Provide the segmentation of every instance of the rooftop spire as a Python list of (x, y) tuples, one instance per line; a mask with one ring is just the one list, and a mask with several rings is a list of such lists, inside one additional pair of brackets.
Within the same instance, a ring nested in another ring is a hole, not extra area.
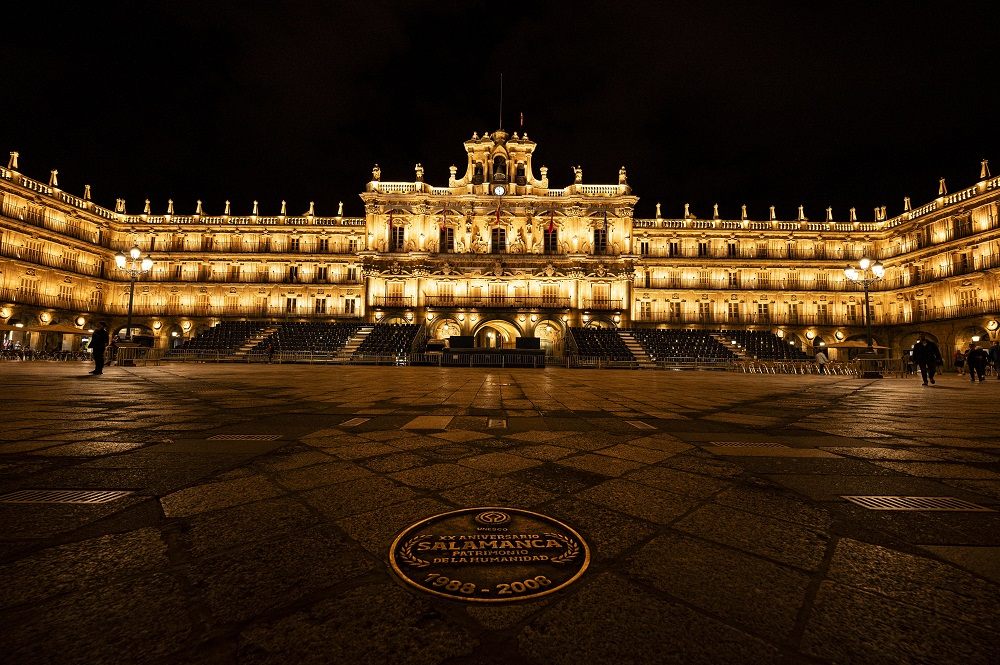
[(50, 172), (49, 185), (51, 187), (58, 187), (58, 170), (53, 168)]
[[(984, 159), (981, 162), (981, 167), (980, 178), (983, 179), (989, 178), (991, 175), (989, 167), (988, 160)], [(17, 153), (12, 153), (10, 154), (14, 155)]]
[(166, 214), (169, 215), (173, 215), (174, 213), (174, 204), (172, 199), (168, 199), (167, 210)]
[(826, 216), (825, 220), (828, 222), (832, 222), (833, 220), (833, 214), (832, 207), (827, 207), (826, 210)]
[(945, 178), (939, 178), (939, 185), (938, 196), (947, 195), (947, 188)]
[(18, 162), (19, 152), (15, 151), (11, 151), (9, 154), (9, 160), (7, 168), (11, 170), (18, 170)]
[(90, 201), (91, 199), (91, 185), (87, 184), (85, 184), (84, 189), (83, 199), (86, 201)]
[(907, 197), (904, 197), (903, 208), (904, 212), (908, 212), (912, 210), (911, 200), (909, 196), (905, 196)]
[(196, 205), (195, 215), (200, 217), (203, 213), (203, 205), (201, 200), (197, 200)]
[(150, 201), (147, 197), (145, 200), (143, 214), (147, 215), (151, 214), (151, 208)]
[(858, 221), (857, 220), (857, 214), (856, 209), (855, 207), (851, 207), (849, 211), (849, 221), (854, 222)]

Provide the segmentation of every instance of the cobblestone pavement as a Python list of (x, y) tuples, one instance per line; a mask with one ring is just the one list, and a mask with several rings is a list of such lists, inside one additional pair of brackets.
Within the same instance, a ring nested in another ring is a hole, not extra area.
[[(0, 649), (6, 663), (744, 663), (997, 663), (1000, 646), (1000, 512), (890, 512), (866, 510), (841, 495), (949, 496), (1000, 509), (999, 380), (973, 385), (953, 374), (926, 389), (916, 380), (673, 372), (198, 365), (108, 369), (103, 377), (85, 376), (89, 366), (58, 363), (2, 363), (4, 394), (0, 433), (0, 492), (37, 488), (132, 489), (126, 498), (96, 505), (0, 504)], [(594, 562), (578, 583), (540, 600), (499, 606), (457, 603), (404, 587), (386, 566), (392, 536), (417, 519), (456, 508), (482, 505), (523, 507), (556, 517), (575, 527), (591, 544)], [(274, 441), (209, 437), (276, 434)]]

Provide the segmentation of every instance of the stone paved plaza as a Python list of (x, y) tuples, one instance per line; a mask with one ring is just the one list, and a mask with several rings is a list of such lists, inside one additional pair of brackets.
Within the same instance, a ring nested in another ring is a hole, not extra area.
[[(875, 512), (848, 502), (841, 495), (953, 496), (988, 508), (1000, 509), (1000, 444), (997, 439), (1000, 380), (974, 385), (952, 374), (926, 389), (915, 379), (862, 380), (848, 377), (739, 375), (707, 372), (670, 372), (213, 365), (182, 364), (108, 369), (102, 377), (85, 376), (89, 366), (63, 363), (3, 363), (4, 402), (0, 428), (0, 491), (33, 488), (134, 489), (124, 498), (96, 505), (0, 503), (0, 650), (6, 663), (873, 663), (998, 663), (1000, 651), (1000, 512)], [(402, 585), (387, 566), (388, 547), (397, 531), (432, 514), (474, 505), (522, 507), (561, 519), (579, 531), (592, 547), (592, 565), (577, 583), (544, 599), (500, 606), (449, 602)], [(249, 440), (238, 435), (280, 435), (276, 440)]]

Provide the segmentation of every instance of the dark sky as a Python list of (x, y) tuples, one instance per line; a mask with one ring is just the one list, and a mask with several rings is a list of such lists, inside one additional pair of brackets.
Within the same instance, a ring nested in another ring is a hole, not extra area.
[(637, 216), (650, 216), (659, 200), (666, 215), (680, 215), (684, 201), (705, 217), (717, 200), (724, 216), (736, 216), (743, 201), (759, 219), (772, 203), (788, 219), (801, 202), (814, 220), (831, 204), (840, 218), (854, 204), (864, 220), (882, 203), (895, 215), (905, 194), (918, 203), (932, 199), (943, 175), (953, 190), (976, 181), (982, 158), (993, 158), (993, 173), (1000, 173), (1000, 87), (997, 76), (1000, 3), (875, 3), (673, 3), (357, 2), (200, 2), (9, 3), (0, 40), (0, 151), (20, 150), (22, 172), (41, 180), (58, 167), (62, 189), (78, 193), (90, 182), (97, 202), (110, 206), (121, 195), (135, 213), (148, 196), (159, 213), (173, 197), (178, 213), (191, 213), (199, 197), (209, 213), (221, 213), (223, 199), (232, 199), (234, 214), (248, 214), (253, 199), (260, 199), (262, 214), (276, 213), (282, 198), (296, 215), (315, 199), (317, 214), (333, 214), (342, 199), (348, 214), (362, 214), (358, 194), (378, 161), (387, 180), (413, 180), (413, 163), (423, 162), (431, 184), (446, 184), (449, 164), (464, 165), (462, 140), (498, 125), (498, 74), (504, 72), (504, 125), (515, 129), (522, 111), (530, 137), (538, 142), (535, 166), (548, 165), (552, 187), (571, 183), (571, 165), (582, 164), (586, 183), (614, 183), (623, 164), (640, 199)]

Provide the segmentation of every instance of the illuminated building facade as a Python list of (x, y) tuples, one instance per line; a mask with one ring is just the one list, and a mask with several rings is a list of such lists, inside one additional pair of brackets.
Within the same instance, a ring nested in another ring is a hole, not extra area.
[(864, 329), (862, 289), (845, 278), (843, 268), (865, 256), (883, 262), (886, 276), (874, 286), (871, 303), (875, 337), (898, 354), (922, 331), (935, 336), (945, 350), (996, 335), (1000, 313), (1000, 177), (992, 177), (984, 161), (976, 184), (949, 194), (942, 180), (937, 199), (890, 217), (882, 206), (871, 220), (836, 220), (829, 208), (822, 219), (809, 219), (801, 207), (792, 219), (780, 219), (773, 207), (765, 219), (750, 219), (745, 206), (736, 217), (685, 209), (679, 217), (634, 218), (635, 197), (622, 167), (616, 184), (587, 184), (579, 166), (566, 187), (550, 187), (547, 167), (533, 165), (534, 140), (500, 130), (466, 140), (463, 173), (453, 165), (446, 187), (428, 184), (418, 163), (412, 182), (385, 181), (377, 165), (362, 195), (365, 217), (317, 216), (312, 207), (303, 215), (259, 215), (256, 201), (250, 215), (206, 214), (198, 202), (194, 214), (177, 214), (171, 201), (163, 214), (153, 214), (148, 200), (141, 215), (127, 212), (121, 199), (113, 211), (93, 203), (88, 186), (81, 198), (60, 190), (55, 170), (46, 184), (22, 175), (15, 152), (0, 175), (0, 319), (7, 331), (56, 324), (85, 329), (96, 319), (109, 319), (116, 330), (125, 323), (129, 278), (116, 269), (113, 255), (136, 246), (153, 257), (154, 269), (135, 286), (134, 322), (162, 348), (227, 318), (423, 323), (429, 337), (474, 336), (479, 347), (512, 345), (516, 337), (535, 336), (553, 355), (562, 355), (568, 326), (739, 328), (772, 329), (807, 352), (813, 343), (862, 338)]

